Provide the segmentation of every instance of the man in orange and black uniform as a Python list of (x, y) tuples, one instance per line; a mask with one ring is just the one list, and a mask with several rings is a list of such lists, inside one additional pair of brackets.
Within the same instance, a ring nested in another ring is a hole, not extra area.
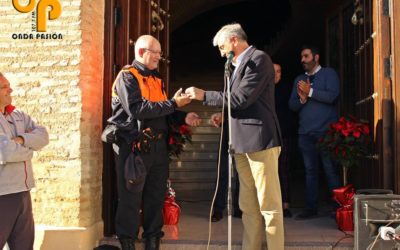
[[(140, 218), (139, 209), (143, 208), (143, 236), (146, 240), (146, 250), (159, 249), (160, 239), (163, 235), (162, 229), (163, 223), (162, 209), (164, 200), (168, 175), (168, 164), (167, 139), (168, 127), (167, 116), (171, 115), (180, 123), (185, 123), (192, 126), (197, 126), (201, 121), (196, 113), (189, 113), (179, 112), (175, 109), (190, 103), (190, 99), (178, 90), (172, 99), (167, 99), (160, 75), (156, 70), (162, 53), (160, 44), (157, 39), (149, 35), (145, 35), (138, 38), (135, 45), (135, 59), (132, 65), (126, 67), (120, 72), (115, 81), (112, 90), (112, 116), (107, 122), (117, 125), (119, 138), (113, 147), (115, 153), (118, 191), (119, 200), (116, 215), (116, 232), (123, 250), (135, 250), (135, 241), (139, 232)], [(139, 152), (148, 171), (144, 183), (140, 183), (132, 190), (127, 188), (124, 173), (125, 162), (132, 150), (133, 143), (142, 129), (151, 130), (153, 139), (149, 140), (147, 145), (141, 145)], [(138, 124), (140, 120), (140, 129)]]

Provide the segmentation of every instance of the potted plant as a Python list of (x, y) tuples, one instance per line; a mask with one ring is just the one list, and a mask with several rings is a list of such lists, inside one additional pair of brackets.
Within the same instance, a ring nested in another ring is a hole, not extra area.
[(347, 176), (348, 168), (359, 164), (359, 158), (366, 155), (368, 152), (370, 130), (366, 121), (362, 121), (354, 117), (341, 117), (339, 121), (331, 124), (324, 137), (322, 137), (318, 143), (319, 147), (330, 155), (332, 159), (342, 166), (343, 170), (343, 184), (347, 186)]
[(172, 121), (169, 126), (169, 132), (168, 149), (168, 153), (170, 162), (173, 162), (172, 161), (174, 157), (179, 158), (179, 156), (184, 150), (184, 146), (187, 142), (192, 143), (192, 132), (187, 125), (183, 124), (184, 125), (178, 125), (176, 122)]

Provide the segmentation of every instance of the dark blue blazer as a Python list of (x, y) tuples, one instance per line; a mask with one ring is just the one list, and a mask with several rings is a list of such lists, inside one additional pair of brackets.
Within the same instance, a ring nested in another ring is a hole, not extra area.
[[(232, 142), (232, 146), (236, 153), (246, 153), (255, 152), (281, 145), (281, 136), (278, 119), (275, 110), (275, 100), (274, 71), (272, 62), (269, 56), (265, 53), (252, 47), (245, 56), (236, 71), (230, 82), (231, 92), (231, 106)], [(204, 105), (213, 106), (222, 106), (223, 100), (228, 101), (221, 91), (206, 91), (205, 96)]]

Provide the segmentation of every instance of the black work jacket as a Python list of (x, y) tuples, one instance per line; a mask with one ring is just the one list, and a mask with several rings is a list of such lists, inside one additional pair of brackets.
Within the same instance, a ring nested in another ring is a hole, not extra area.
[(141, 127), (144, 129), (148, 127), (151, 127), (156, 130), (168, 133), (168, 128), (167, 115), (173, 115), (173, 119), (179, 124), (183, 124), (186, 113), (181, 111), (176, 110), (177, 107), (174, 99), (169, 99), (165, 101), (153, 102), (149, 101), (142, 97), (138, 82), (135, 76), (129, 71), (129, 67), (135, 67), (142, 76), (153, 76), (160, 78), (160, 73), (154, 70), (149, 70), (142, 64), (134, 60), (132, 64), (124, 67), (118, 75), (113, 86), (115, 95), (113, 95), (111, 104), (112, 108), (112, 116), (108, 119), (108, 123), (117, 125), (119, 131), (118, 133), (126, 142), (130, 143), (134, 141), (139, 134), (138, 120), (142, 123)]

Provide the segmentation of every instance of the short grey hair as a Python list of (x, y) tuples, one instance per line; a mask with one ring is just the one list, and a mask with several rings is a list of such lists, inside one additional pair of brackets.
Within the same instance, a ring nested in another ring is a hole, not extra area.
[(236, 37), (240, 40), (243, 41), (247, 41), (247, 36), (245, 32), (239, 23), (232, 23), (234, 24), (229, 24), (222, 27), (216, 34), (213, 39), (213, 44), (214, 46), (218, 46), (218, 42), (221, 41), (225, 42), (228, 39), (232, 37)]

